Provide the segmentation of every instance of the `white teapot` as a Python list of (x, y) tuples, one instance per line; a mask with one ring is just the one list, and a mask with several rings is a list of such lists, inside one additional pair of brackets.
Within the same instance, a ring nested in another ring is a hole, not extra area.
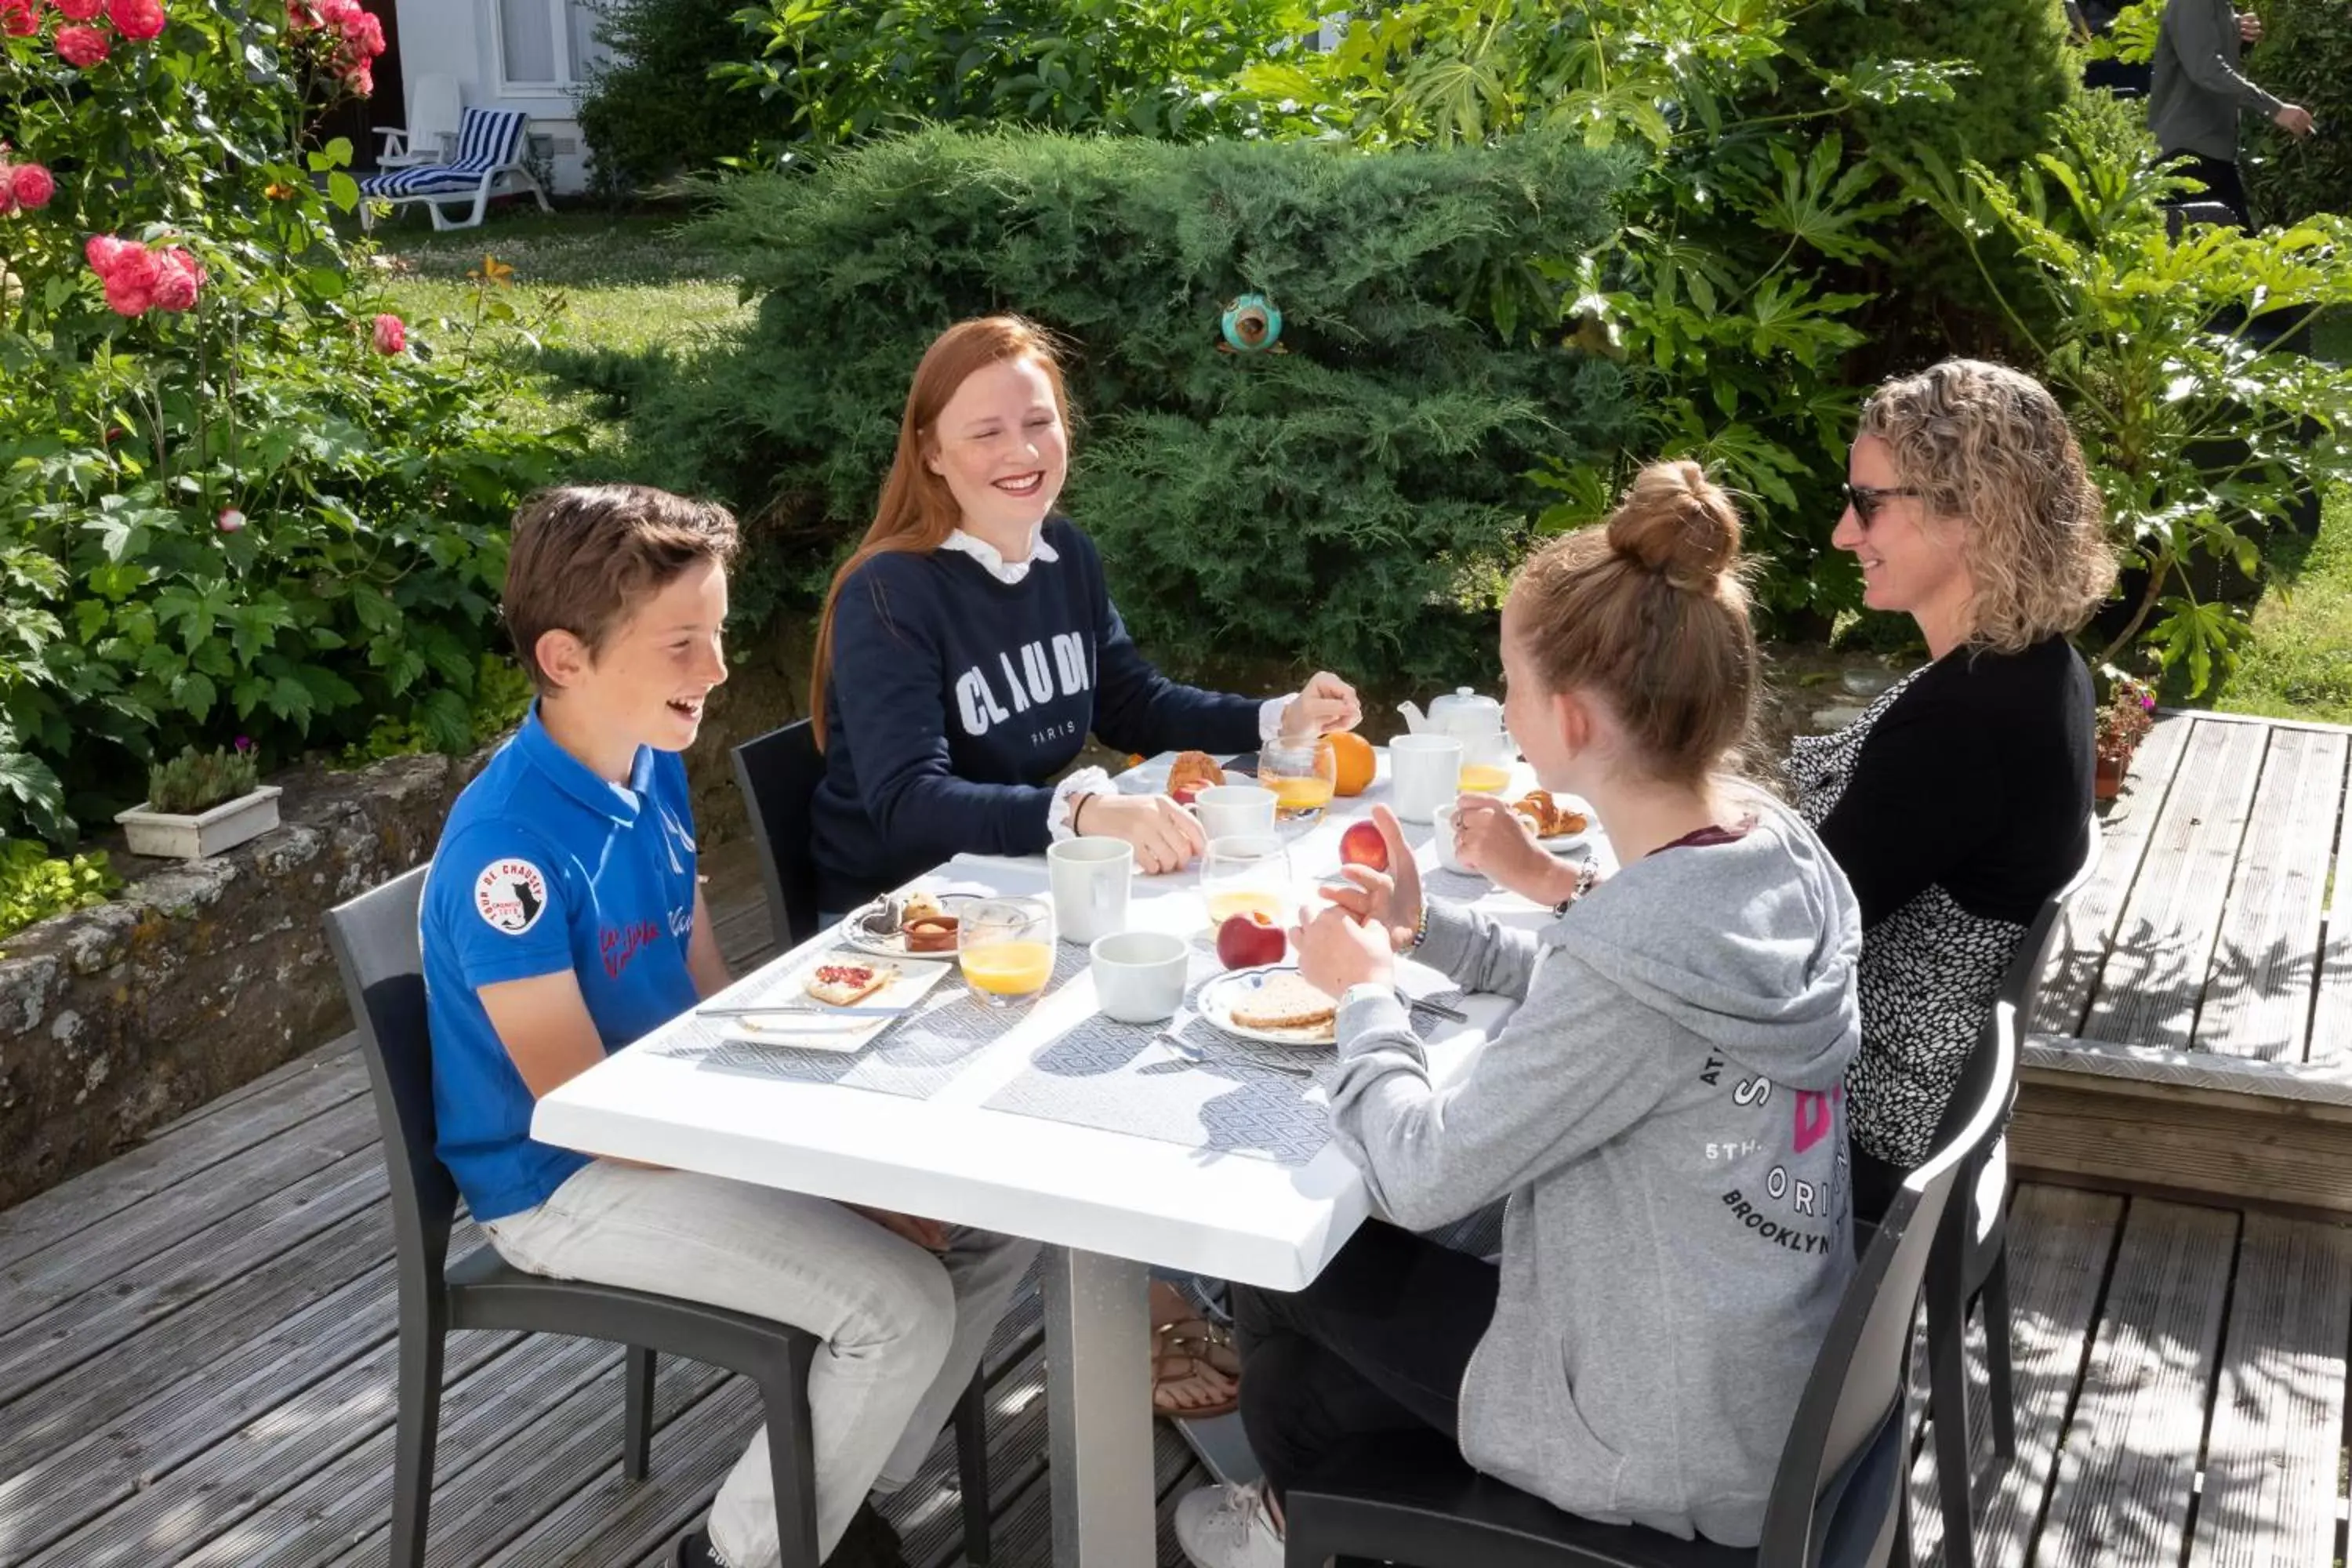
[(1504, 727), (1504, 704), (1465, 686), (1433, 699), (1426, 714), (1411, 700), (1399, 704), (1397, 710), (1405, 718), (1411, 732), (1451, 735), (1467, 742), (1502, 733)]

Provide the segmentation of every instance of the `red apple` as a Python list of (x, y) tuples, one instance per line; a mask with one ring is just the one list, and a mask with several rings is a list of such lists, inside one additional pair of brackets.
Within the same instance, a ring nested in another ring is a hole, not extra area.
[(1220, 962), (1230, 969), (1249, 968), (1280, 962), (1287, 950), (1287, 938), (1284, 930), (1261, 912), (1253, 911), (1230, 917), (1220, 926), (1215, 945)]
[(1350, 825), (1343, 834), (1339, 847), (1341, 864), (1361, 866), (1376, 872), (1387, 872), (1390, 862), (1386, 839), (1378, 826), (1371, 821), (1360, 820)]
[(1171, 797), (1178, 805), (1188, 806), (1194, 805), (1197, 797), (1198, 786), (1187, 786), (1171, 791)]

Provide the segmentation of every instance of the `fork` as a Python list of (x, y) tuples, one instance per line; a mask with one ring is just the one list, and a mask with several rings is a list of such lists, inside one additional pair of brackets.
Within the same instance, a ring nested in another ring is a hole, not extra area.
[[(1179, 1058), (1193, 1065), (1205, 1067), (1222, 1065), (1213, 1060), (1198, 1046), (1184, 1040), (1171, 1031), (1161, 1030), (1154, 1039)], [(1307, 1079), (1314, 1078), (1314, 1069), (1304, 1066), (1271, 1060), (1254, 1055), (1243, 1058), (1253, 1064), (1284, 1074)]]

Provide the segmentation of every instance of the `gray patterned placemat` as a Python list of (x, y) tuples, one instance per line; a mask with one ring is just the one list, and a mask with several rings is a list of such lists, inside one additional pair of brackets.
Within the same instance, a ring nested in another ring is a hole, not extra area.
[[(751, 1043), (724, 1036), (718, 1022), (689, 1019), (658, 1048), (660, 1054), (694, 1059), (703, 1069), (797, 1081), (841, 1085), (912, 1099), (929, 1099), (1025, 1017), (1035, 1001), (1004, 1008), (989, 1007), (966, 987), (959, 974), (941, 979), (909, 1015), (895, 1021), (874, 1040), (855, 1052), (831, 1052), (770, 1043)], [(1063, 942), (1045, 994), (1051, 994), (1083, 971), (1088, 959), (1085, 948)], [(763, 995), (751, 995), (741, 1005), (758, 1005)]]
[[(1328, 1045), (1290, 1047), (1238, 1039), (1187, 1011), (1171, 1026), (1121, 1024), (1097, 1015), (1081, 1021), (1037, 1050), (1025, 1068), (986, 1102), (987, 1108), (1223, 1152), (1251, 1154), (1291, 1166), (1309, 1163), (1330, 1140), (1326, 1089), (1338, 1063)], [(1206, 1065), (1182, 1060), (1156, 1040), (1163, 1027), (1207, 1056)], [(1276, 1070), (1270, 1062), (1315, 1067), (1311, 1080)], [(1415, 1027), (1425, 1035), (1440, 1021), (1415, 1012)], [(1458, 1005), (1462, 993), (1449, 990), (1429, 999)]]

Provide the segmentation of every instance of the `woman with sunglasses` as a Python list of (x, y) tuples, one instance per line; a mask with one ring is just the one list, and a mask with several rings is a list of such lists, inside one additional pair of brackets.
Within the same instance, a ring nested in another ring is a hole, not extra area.
[(1991, 363), (1955, 359), (1882, 386), (1865, 404), (1851, 454), (1845, 508), (1832, 542), (1859, 562), (1868, 608), (1910, 615), (1931, 660), (1896, 683), (1845, 731), (1796, 741), (1786, 770), (1795, 803), (1848, 876), (1861, 904), (1865, 936), (1859, 979), (1863, 1044), (1847, 1079), (1856, 1215), (1874, 1217), (1903, 1176), (1923, 1158), (2008, 964), (2042, 901), (2065, 882), (2086, 851), (2094, 768), (2094, 689), (2070, 638), (2111, 591), (2116, 573), (2099, 500), (2066, 418), (2049, 392), (2033, 378)]

